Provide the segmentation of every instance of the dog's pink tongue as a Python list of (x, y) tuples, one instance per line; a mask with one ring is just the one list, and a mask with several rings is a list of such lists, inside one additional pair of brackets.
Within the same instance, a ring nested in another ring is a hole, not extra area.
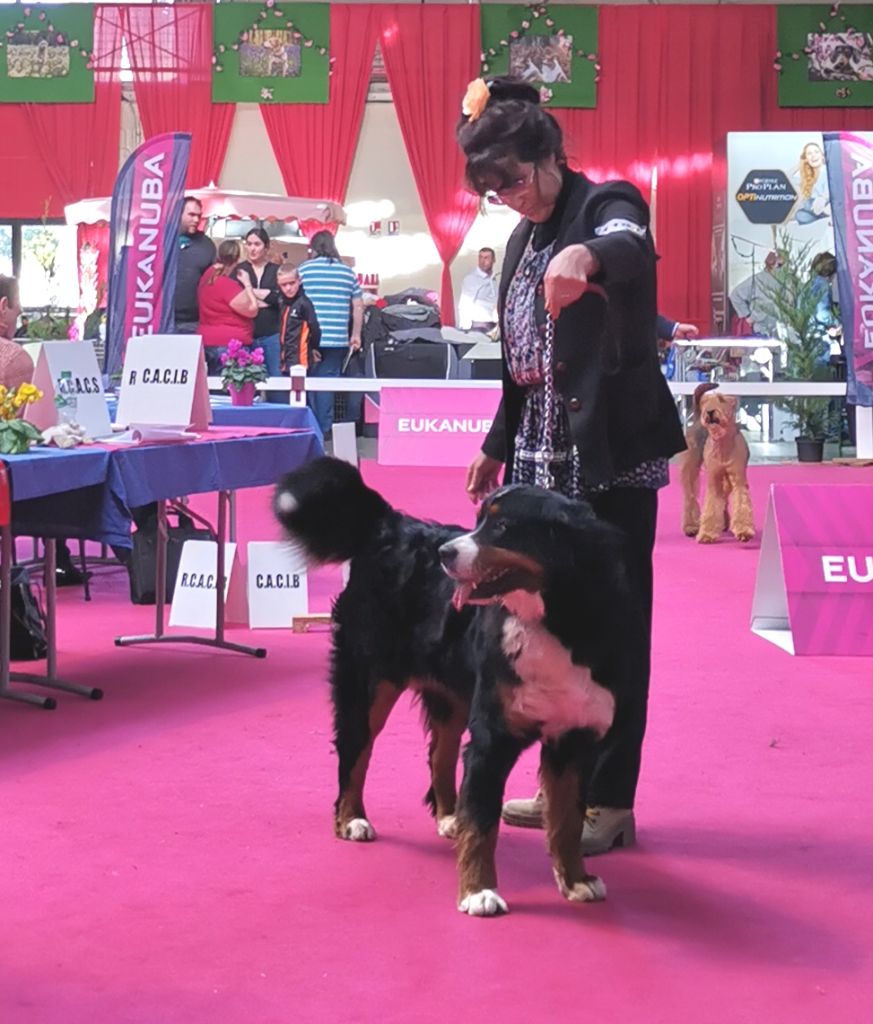
[(469, 597), (473, 589), (472, 583), (466, 582), (461, 583), (457, 583), (452, 596), (452, 604), (456, 611), (460, 611)]

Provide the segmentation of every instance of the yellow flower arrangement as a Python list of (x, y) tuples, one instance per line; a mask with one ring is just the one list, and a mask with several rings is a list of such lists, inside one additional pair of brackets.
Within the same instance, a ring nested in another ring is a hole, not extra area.
[(21, 418), (26, 407), (42, 398), (44, 393), (30, 383), (23, 383), (13, 390), (0, 384), (0, 454), (20, 454), (29, 450), (31, 444), (41, 439), (40, 432), (30, 423)]

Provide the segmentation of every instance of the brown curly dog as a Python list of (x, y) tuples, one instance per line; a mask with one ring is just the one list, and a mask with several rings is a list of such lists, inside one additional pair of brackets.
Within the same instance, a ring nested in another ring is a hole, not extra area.
[[(682, 457), (681, 476), (684, 498), (682, 529), (687, 536), (696, 536), (698, 543), (715, 543), (726, 527), (741, 541), (751, 540), (755, 534), (752, 505), (746, 473), (749, 457), (748, 443), (736, 424), (737, 397), (714, 393), (717, 384), (707, 383), (699, 386), (694, 393), (695, 421), (686, 433), (687, 451)], [(707, 473), (702, 515), (698, 501), (698, 484), (701, 465)], [(731, 509), (728, 516), (728, 498)]]

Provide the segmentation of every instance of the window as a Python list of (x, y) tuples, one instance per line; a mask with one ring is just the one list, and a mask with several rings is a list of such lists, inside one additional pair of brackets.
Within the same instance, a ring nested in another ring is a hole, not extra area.
[[(47, 307), (76, 309), (79, 301), (77, 258), (77, 230), (75, 226), (48, 224), (22, 225), (22, 255), (20, 279), (20, 295), (22, 306), (28, 309), (43, 309)], [(1, 230), (11, 231), (3, 225)], [(11, 271), (11, 245), (9, 265)], [(0, 247), (0, 264), (3, 258)]]

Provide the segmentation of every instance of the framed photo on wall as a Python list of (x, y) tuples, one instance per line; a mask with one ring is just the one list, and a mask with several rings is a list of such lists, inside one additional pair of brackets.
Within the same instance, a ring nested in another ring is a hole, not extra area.
[(282, 3), (278, 0), (265, 0), (261, 3), (228, 3), (215, 6), (213, 14), (212, 98), (214, 102), (295, 103), (327, 103), (329, 98), (329, 3)]
[(482, 50), (482, 76), (511, 74), (527, 81), (540, 89), (543, 103), (553, 107), (596, 107), (596, 83), (598, 75), (597, 44), (598, 13), (596, 7), (585, 7), (537, 4), (530, 6), (487, 4), (480, 7)]
[(777, 9), (779, 49), (776, 58), (776, 66), (780, 73), (778, 97), (780, 107), (833, 107), (837, 106), (856, 107), (873, 106), (873, 5), (867, 4), (842, 7), (837, 4), (832, 7), (813, 5), (782, 6)]

